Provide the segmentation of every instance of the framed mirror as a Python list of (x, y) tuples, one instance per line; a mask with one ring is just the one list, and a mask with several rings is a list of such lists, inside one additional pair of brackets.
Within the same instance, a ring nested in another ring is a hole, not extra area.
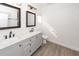
[(36, 14), (32, 12), (28, 11), (26, 13), (26, 25), (27, 27), (31, 27), (36, 26)]
[(0, 29), (5, 29), (16, 28), (20, 28), (20, 8), (14, 6), (4, 3), (0, 3)]

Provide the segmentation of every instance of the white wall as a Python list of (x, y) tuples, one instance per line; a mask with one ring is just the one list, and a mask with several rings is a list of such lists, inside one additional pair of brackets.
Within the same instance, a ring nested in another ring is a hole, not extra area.
[(49, 39), (48, 40), (62, 45), (75, 50), (79, 51), (79, 4), (77, 3), (64, 3), (66, 4), (62, 3), (55, 3), (57, 4), (52, 4), (44, 8), (43, 8), (42, 12), (43, 24), (43, 30), (45, 35), (46, 33), (49, 37)]
[[(20, 8), (21, 8), (21, 28), (9, 29), (0, 30), (0, 41), (5, 40), (5, 36), (4, 38), (5, 35), (9, 35), (9, 33), (11, 30), (14, 34), (15, 32), (15, 37), (20, 37), (18, 36), (23, 37), (23, 35), (25, 35), (29, 33), (29, 30), (33, 27), (28, 27), (30, 28), (26, 27), (26, 14), (27, 8), (27, 4), (22, 4), (22, 6), (19, 6), (15, 4), (11, 4)], [(37, 27), (34, 27), (36, 32), (37, 28)]]

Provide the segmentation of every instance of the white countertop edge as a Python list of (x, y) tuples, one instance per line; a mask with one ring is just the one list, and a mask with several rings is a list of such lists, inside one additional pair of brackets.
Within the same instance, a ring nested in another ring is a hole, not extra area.
[(23, 37), (19, 37), (15, 40), (14, 40), (10, 43), (1, 44), (0, 42), (0, 50), (8, 47), (14, 44), (22, 41), (23, 40), (28, 39), (42, 32), (38, 31), (35, 31), (37, 32), (33, 32), (29, 34), (24, 35)]

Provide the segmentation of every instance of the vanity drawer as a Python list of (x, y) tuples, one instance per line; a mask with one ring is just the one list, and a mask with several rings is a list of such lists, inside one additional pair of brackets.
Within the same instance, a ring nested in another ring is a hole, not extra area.
[(34, 41), (32, 44), (31, 42), (30, 51), (31, 49), (31, 54), (33, 54), (41, 45), (41, 43), (37, 42), (35, 43)]
[(30, 38), (30, 42), (34, 42), (36, 40), (42, 39), (40, 38), (42, 37), (41, 33), (38, 34)]
[(30, 38), (30, 42), (34, 42), (36, 40), (36, 36)]
[(22, 56), (23, 55), (23, 51), (22, 53), (23, 49), (22, 51), (23, 46), (21, 42), (17, 43), (16, 43), (3, 49), (1, 50), (0, 51), (0, 56)]
[(23, 45), (27, 45), (31, 42), (30, 41), (29, 39), (26, 39), (22, 41), (23, 43)]

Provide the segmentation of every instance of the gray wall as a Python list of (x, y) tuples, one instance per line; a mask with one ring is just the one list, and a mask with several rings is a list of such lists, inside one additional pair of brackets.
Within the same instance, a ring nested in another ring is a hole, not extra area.
[(56, 4), (52, 4), (44, 8), (43, 7), (42, 14), (43, 24), (43, 28), (44, 34), (45, 34), (49, 36), (49, 39), (47, 40), (54, 42), (55, 42), (62, 45), (67, 46), (69, 48), (79, 51), (79, 4), (78, 3), (74, 4), (76, 3), (64, 3), (66, 4), (62, 3), (58, 3)]

